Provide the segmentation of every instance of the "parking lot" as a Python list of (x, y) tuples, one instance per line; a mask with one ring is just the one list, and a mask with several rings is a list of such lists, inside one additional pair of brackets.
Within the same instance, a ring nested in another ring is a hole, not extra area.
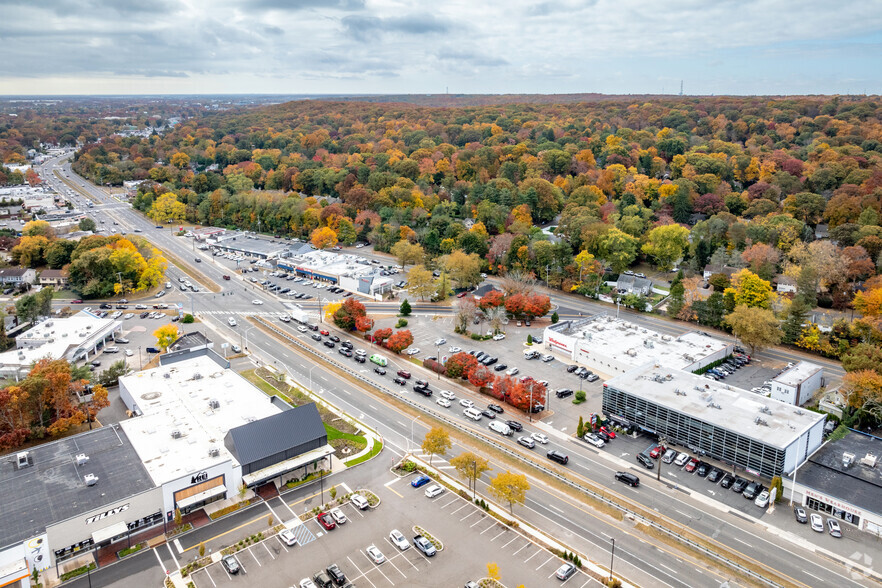
[[(377, 588), (397, 586), (461, 586), (487, 576), (487, 564), (496, 563), (499, 567), (502, 582), (507, 585), (545, 586), (552, 583), (580, 587), (593, 581), (579, 571), (564, 583), (553, 578), (555, 572), (562, 563), (560, 559), (498, 521), (470, 502), (447, 490), (431, 500), (425, 496), (425, 487), (413, 488), (409, 483), (413, 477), (399, 478), (390, 473), (385, 476), (385, 485), (375, 489), (382, 502), (376, 508), (360, 511), (350, 504), (340, 507), (348, 521), (332, 530), (325, 530), (314, 517), (294, 528), (300, 543), (290, 548), (276, 536), (236, 553), (242, 572), (231, 576), (219, 562), (197, 571), (188, 578), (199, 588), (241, 585), (269, 588), (297, 586), (301, 579), (309, 577), (335, 563), (353, 585)], [(444, 545), (435, 556), (427, 557), (414, 546), (402, 551), (390, 540), (389, 532), (396, 528), (412, 543), (415, 525), (422, 527)], [(375, 545), (386, 560), (376, 564), (365, 549)]]

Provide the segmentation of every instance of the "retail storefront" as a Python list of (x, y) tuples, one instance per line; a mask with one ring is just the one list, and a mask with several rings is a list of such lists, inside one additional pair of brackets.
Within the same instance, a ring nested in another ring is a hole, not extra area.
[(197, 510), (208, 504), (225, 499), (241, 485), (241, 478), (240, 469), (234, 467), (231, 460), (227, 460), (214, 466), (195, 472), (190, 473), (183, 477), (164, 483), (162, 489), (164, 500), (164, 508), (167, 520), (172, 520), (176, 509), (180, 510), (183, 515)]

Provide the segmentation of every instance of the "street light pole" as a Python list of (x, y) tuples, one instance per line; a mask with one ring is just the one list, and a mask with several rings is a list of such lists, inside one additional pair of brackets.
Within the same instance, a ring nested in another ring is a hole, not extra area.
[(611, 538), (612, 545), (611, 552), (610, 576), (610, 582), (612, 582), (613, 576), (614, 550), (615, 552), (615, 539)]
[[(411, 429), (411, 435), (410, 442), (411, 446), (415, 446), (414, 439), (414, 427), (415, 423), (420, 417), (420, 415), (417, 415), (413, 420), (412, 418)], [(413, 451), (411, 449), (409, 446), (409, 453)]]

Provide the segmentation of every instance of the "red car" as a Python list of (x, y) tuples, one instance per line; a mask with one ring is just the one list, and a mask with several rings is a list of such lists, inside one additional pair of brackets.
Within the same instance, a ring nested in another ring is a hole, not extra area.
[(397, 375), (405, 379), (410, 379), (411, 377), (411, 373), (404, 370), (398, 370)]
[(83, 300), (81, 299), (75, 299), (71, 301), (71, 304), (82, 304), (83, 302)]
[(320, 334), (324, 336), (328, 336), (329, 335), (329, 331), (325, 330), (320, 330)]
[(604, 426), (600, 428), (600, 430), (608, 435), (611, 439), (615, 439), (616, 437), (616, 433), (611, 429)]
[(685, 467), (685, 471), (690, 473), (694, 471), (697, 467), (699, 463), (699, 459), (695, 458), (690, 459), (690, 460)]
[(464, 298), (467, 294), (467, 292), (462, 292), (458, 294), (457, 293), (457, 298)]
[(657, 445), (650, 451), (649, 455), (653, 458), (657, 458), (666, 451), (665, 447), (661, 445)]
[(321, 512), (317, 517), (318, 522), (328, 531), (333, 530), (336, 526), (334, 520), (330, 514), (325, 512)]

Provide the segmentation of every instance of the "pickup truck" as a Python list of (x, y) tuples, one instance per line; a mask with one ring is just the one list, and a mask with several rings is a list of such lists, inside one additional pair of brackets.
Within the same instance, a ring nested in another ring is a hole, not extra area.
[(416, 535), (413, 539), (413, 543), (416, 548), (422, 552), (425, 556), (430, 557), (434, 556), (437, 552), (437, 551), (433, 544), (427, 539), (421, 535)]

